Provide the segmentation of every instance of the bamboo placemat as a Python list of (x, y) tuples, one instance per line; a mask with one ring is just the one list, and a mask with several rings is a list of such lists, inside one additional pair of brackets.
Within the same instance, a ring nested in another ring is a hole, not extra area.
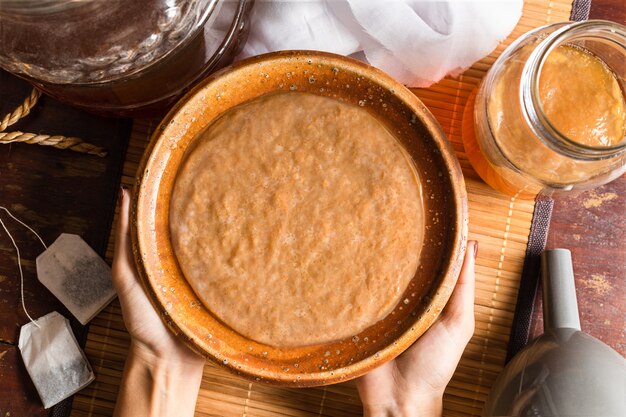
[[(476, 271), (476, 331), (444, 396), (444, 416), (469, 416), (480, 415), (482, 407), (491, 386), (504, 364), (520, 279), (535, 203), (507, 198), (489, 188), (476, 176), (465, 155), (460, 135), (463, 110), (466, 100), (491, 64), (510, 42), (531, 29), (549, 23), (568, 20), (572, 7), (571, 0), (531, 0), (524, 3), (523, 16), (512, 34), (492, 54), (475, 64), (457, 79), (447, 78), (429, 89), (415, 89), (414, 93), (422, 99), (438, 120), (455, 148), (465, 174), (469, 201), (469, 237), (480, 242)], [(196, 416), (361, 416), (362, 412), (354, 382), (309, 389), (281, 389), (248, 382), (208, 362), (206, 366), (196, 409)], [(95, 382), (75, 396), (71, 416), (111, 416), (113, 410), (130, 341), (123, 325), (119, 304), (116, 300), (92, 321), (85, 349), (97, 377)], [(123, 184), (132, 185), (139, 161), (154, 126), (149, 122), (135, 121), (122, 178)], [(111, 260), (113, 241), (111, 237), (107, 257)]]

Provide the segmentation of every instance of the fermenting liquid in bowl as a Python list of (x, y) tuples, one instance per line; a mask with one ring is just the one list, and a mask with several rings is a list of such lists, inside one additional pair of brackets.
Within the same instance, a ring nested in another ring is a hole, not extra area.
[(412, 161), (398, 141), (375, 117), (360, 107), (312, 94), (291, 92), (266, 95), (229, 110), (205, 131), (189, 149), (178, 173), (170, 204), (170, 228), (173, 247), (184, 275), (206, 307), (231, 328), (252, 340), (279, 347), (313, 345), (353, 336), (387, 316), (402, 299), (402, 295), (417, 270), (424, 231), (424, 217), (420, 184)]

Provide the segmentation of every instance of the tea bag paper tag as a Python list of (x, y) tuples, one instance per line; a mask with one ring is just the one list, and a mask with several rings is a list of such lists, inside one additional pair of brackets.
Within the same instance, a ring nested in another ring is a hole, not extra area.
[(115, 297), (116, 293), (112, 284), (111, 269), (101, 257), (79, 236), (71, 234), (61, 234), (58, 239), (36, 258), (37, 277), (68, 309), (84, 326)]
[(39, 327), (32, 322), (22, 326), (19, 339), (19, 348), (26, 368), (46, 409), (76, 393), (95, 379), (92, 369), (84, 353), (80, 348), (67, 319), (55, 311), (36, 320)]

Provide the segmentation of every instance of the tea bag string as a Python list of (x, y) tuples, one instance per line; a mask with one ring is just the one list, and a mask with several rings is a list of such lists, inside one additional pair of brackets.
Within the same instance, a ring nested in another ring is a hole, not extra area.
[(68, 137), (57, 135), (52, 136), (43, 134), (25, 133), (20, 131), (8, 132), (3, 132), (7, 127), (13, 125), (22, 118), (27, 116), (39, 100), (41, 93), (38, 89), (33, 88), (32, 92), (24, 101), (24, 102), (13, 111), (5, 115), (0, 122), (0, 144), (9, 144), (15, 142), (23, 142), (29, 144), (36, 144), (44, 146), (50, 146), (60, 149), (69, 149), (78, 152), (103, 157), (107, 155), (107, 151), (103, 148), (87, 143), (76, 137)]
[[(40, 328), (39, 324), (31, 317), (27, 310), (25, 305), (24, 286), (24, 280), (23, 271), (21, 263), (21, 256), (18, 245), (17, 246), (16, 242), (1, 218), (0, 219), (0, 224), (6, 233), (9, 237), (16, 251), (18, 263), (18, 267), (20, 275), (20, 291), (21, 301), (22, 307), (24, 312), (28, 318), (36, 327)], [(46, 250), (47, 246), (43, 240), (33, 229), (23, 222), (17, 218), (4, 206), (0, 206), (0, 209), (2, 209), (13, 219), (25, 227), (33, 233), (39, 240)]]
[(38, 233), (34, 231), (31, 227), (26, 224), (13, 215), (6, 207), (0, 205), (0, 209), (4, 210), (11, 218), (26, 228), (36, 236), (44, 248), (45, 249), (49, 248), (48, 247)]

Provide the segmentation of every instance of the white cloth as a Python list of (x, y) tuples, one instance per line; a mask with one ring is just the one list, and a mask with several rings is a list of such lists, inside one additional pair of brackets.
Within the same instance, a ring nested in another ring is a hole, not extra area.
[(305, 49), (325, 51), (346, 55), (362, 52), (369, 63), (387, 72), (411, 87), (425, 87), (439, 80), (449, 73), (456, 75), (492, 51), (513, 29), (520, 18), (523, 4), (523, 0), (256, 0), (251, 17), (251, 29), (248, 41), (238, 59), (271, 51), (291, 49)]

